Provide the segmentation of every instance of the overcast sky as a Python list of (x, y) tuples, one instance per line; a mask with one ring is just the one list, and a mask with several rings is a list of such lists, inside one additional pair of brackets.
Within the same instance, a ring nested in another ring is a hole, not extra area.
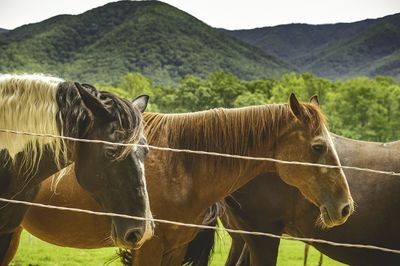
[[(359, 21), (368, 18), (376, 18), (400, 12), (400, 0), (240, 0), (164, 0), (168, 3), (192, 15), (214, 27), (220, 27), (228, 29), (237, 29), (261, 27), (292, 23), (303, 23), (316, 24)], [(0, 0), (0, 28), (12, 29), (25, 24), (38, 22), (59, 14), (78, 14), (93, 8), (114, 1), (104, 0)]]

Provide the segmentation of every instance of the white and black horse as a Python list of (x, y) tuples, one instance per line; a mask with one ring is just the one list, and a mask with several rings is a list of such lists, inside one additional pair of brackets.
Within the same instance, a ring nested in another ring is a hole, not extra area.
[[(70, 141), (57, 138), (22, 135), (0, 132), (0, 198), (30, 201), (34, 200), (40, 184), (45, 179), (71, 163), (75, 163), (76, 177), (79, 183), (102, 207), (104, 211), (150, 218), (151, 214), (146, 186), (143, 164), (147, 151), (145, 136), (144, 138), (141, 112), (145, 110), (149, 96), (140, 96), (131, 103), (108, 92), (98, 91), (92, 85), (69, 82), (56, 78), (39, 75), (1, 75), (0, 80), (0, 128), (21, 131), (59, 135), (76, 138), (93, 139), (115, 142), (143, 144), (139, 146), (118, 146)], [(148, 221), (142, 221), (113, 217), (110, 235), (117, 246), (129, 248), (136, 248), (153, 235), (153, 224)], [(7, 239), (20, 224), (28, 206), (0, 202), (0, 239)]]

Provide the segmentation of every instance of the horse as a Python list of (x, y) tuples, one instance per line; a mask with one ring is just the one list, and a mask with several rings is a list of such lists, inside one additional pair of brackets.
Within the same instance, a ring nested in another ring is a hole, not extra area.
[[(140, 96), (131, 103), (108, 92), (100, 91), (88, 84), (74, 83), (57, 78), (40, 75), (0, 75), (0, 129), (59, 135), (66, 137), (105, 140), (103, 141), (143, 144), (139, 147), (118, 147), (111, 145), (77, 142), (49, 136), (41, 137), (29, 135), (17, 135), (1, 131), (0, 136), (0, 198), (32, 201), (38, 193), (41, 182), (66, 166), (74, 163), (77, 182), (101, 206), (104, 211), (151, 217), (143, 167), (143, 162), (147, 151), (146, 140), (143, 134), (142, 114), (147, 106), (148, 96)], [(152, 236), (153, 225), (149, 222), (128, 220), (121, 218), (113, 218), (107, 233), (119, 247), (136, 248)], [(24, 205), (17, 205), (0, 202), (0, 243), (8, 242), (14, 232), (19, 226), (28, 207)], [(0, 254), (4, 254), (7, 249), (1, 246)], [(54, 180), (55, 187), (62, 174)]]
[[(346, 176), (355, 201), (358, 206), (355, 212), (344, 225), (326, 230), (316, 227), (313, 222), (318, 218), (318, 209), (311, 204), (295, 189), (287, 185), (275, 174), (265, 173), (255, 178), (246, 185), (226, 198), (222, 203), (224, 211), (221, 216), (225, 227), (230, 228), (271, 233), (281, 235), (285, 233), (291, 236), (324, 239), (341, 243), (354, 243), (379, 246), (393, 249), (400, 250), (400, 234), (397, 229), (400, 216), (396, 211), (400, 206), (400, 179), (395, 176), (351, 170), (345, 170)], [(339, 136), (331, 133), (333, 141), (342, 164), (359, 167), (396, 172), (400, 172), (400, 141), (385, 143), (358, 141)], [(226, 265), (276, 265), (279, 243), (279, 239), (246, 235), (231, 234), (232, 243)], [(333, 259), (349, 265), (400, 265), (400, 255), (392, 253), (366, 249), (342, 247), (310, 242), (319, 251)], [(204, 246), (207, 250), (202, 252), (207, 255), (211, 248), (209, 243), (194, 243), (189, 244), (188, 253), (195, 253), (189, 261), (194, 265), (206, 265), (207, 263), (198, 264), (197, 261), (208, 261), (199, 254), (199, 246)], [(205, 231), (201, 234), (206, 234), (211, 232)], [(204, 236), (200, 239), (210, 239)]]
[[(192, 113), (176, 114), (144, 113), (145, 133), (150, 144), (155, 146), (263, 157), (272, 157), (276, 159), (329, 164), (339, 166), (339, 161), (326, 127), (325, 119), (315, 101), (308, 103), (300, 103), (292, 93), (288, 104), (273, 104), (231, 109), (221, 108)], [(303, 194), (321, 209), (321, 222), (330, 227), (344, 223), (353, 211), (353, 203), (343, 171), (336, 168), (323, 169), (299, 165), (291, 165), (265, 161), (244, 160), (200, 154), (171, 153), (166, 151), (154, 150), (147, 156), (145, 166), (152, 211), (157, 218), (190, 223), (201, 223), (209, 205), (224, 198), (262, 172), (277, 172), (287, 184), (298, 187)], [(93, 217), (76, 213), (45, 209), (31, 208), (24, 220), (23, 225), (29, 232), (46, 241), (63, 246), (86, 248), (100, 248), (111, 244), (102, 242), (105, 233), (100, 230), (109, 226), (109, 220), (104, 217)], [(182, 263), (184, 252), (181, 248), (194, 238), (198, 230), (193, 228), (157, 223), (154, 237), (137, 250), (131, 251), (135, 265), (178, 265)], [(74, 178), (65, 178), (58, 186), (59, 192), (53, 196), (48, 187), (43, 187), (36, 200), (40, 202), (55, 202), (81, 208), (97, 209), (96, 203), (86, 196), (84, 191), (63, 194), (61, 189), (73, 186)], [(52, 217), (51, 222), (40, 217)], [(68, 220), (68, 226), (62, 225)], [(89, 228), (96, 228), (95, 232)]]

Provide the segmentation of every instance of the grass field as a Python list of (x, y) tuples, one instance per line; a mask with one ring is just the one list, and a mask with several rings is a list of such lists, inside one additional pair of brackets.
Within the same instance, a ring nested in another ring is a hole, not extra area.
[[(108, 248), (93, 250), (85, 250), (68, 248), (64, 248), (48, 244), (34, 237), (29, 237), (29, 233), (25, 232), (22, 235), (19, 249), (15, 258), (11, 265), (17, 266), (38, 265), (43, 266), (82, 265), (89, 266), (102, 265), (112, 260), (115, 256), (117, 249), (113, 248)], [(304, 244), (296, 241), (282, 241), (280, 248), (278, 260), (278, 266), (290, 266), (303, 265), (303, 260)], [(211, 265), (216, 266), (224, 265), (225, 260), (230, 247), (230, 239), (228, 235), (224, 234), (217, 239), (216, 250)], [(310, 249), (309, 261), (309, 265), (317, 265), (319, 254), (315, 249)], [(330, 259), (325, 256), (323, 266), (344, 265)], [(111, 266), (120, 265), (119, 260), (114, 260), (109, 265)]]

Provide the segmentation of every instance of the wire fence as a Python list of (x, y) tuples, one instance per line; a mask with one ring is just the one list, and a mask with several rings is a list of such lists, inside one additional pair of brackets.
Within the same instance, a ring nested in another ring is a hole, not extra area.
[[(334, 246), (358, 248), (367, 249), (400, 254), (400, 250), (393, 249), (371, 245), (352, 243), (341, 243), (320, 239), (296, 237), (283, 235), (279, 235), (263, 232), (240, 230), (203, 225), (194, 224), (168, 220), (152, 218), (147, 218), (116, 213), (100, 212), (93, 211), (76, 208), (63, 207), (23, 201), (11, 199), (0, 198), (1, 202), (31, 206), (43, 208), (54, 209), (64, 211), (71, 211), (75, 212), (101, 216), (116, 217), (145, 221), (149, 221), (192, 228), (216, 230), (221, 231), (226, 231), (231, 233), (270, 237), (278, 239), (295, 240), (303, 241), (311, 243), (315, 243), (326, 244)], [(204, 155), (215, 156), (219, 156), (238, 159), (262, 161), (268, 161), (277, 163), (308, 166), (327, 168), (344, 169), (348, 169), (368, 172), (372, 173), (389, 175), (394, 176), (400, 176), (400, 173), (364, 168), (349, 166), (340, 166), (291, 161), (287, 161), (270, 158), (256, 157), (236, 155), (213, 152), (199, 151), (161, 147), (149, 145), (118, 143), (99, 140), (82, 139), (50, 134), (35, 133), (5, 129), (0, 129), (0, 132), (13, 134), (17, 134), (31, 136), (58, 138), (66, 140), (81, 142), (103, 144), (119, 146), (145, 146), (156, 150)]]
[(58, 138), (72, 141), (88, 143), (93, 143), (110, 145), (119, 146), (130, 146), (147, 147), (151, 149), (163, 151), (167, 151), (179, 153), (186, 153), (202, 155), (215, 156), (229, 158), (248, 160), (261, 161), (266, 161), (278, 163), (282, 164), (295, 165), (309, 166), (316, 167), (334, 169), (344, 169), (362, 171), (371, 173), (388, 175), (395, 176), (400, 176), (400, 173), (395, 172), (391, 171), (385, 171), (367, 168), (356, 167), (352, 166), (335, 165), (331, 165), (312, 163), (296, 161), (291, 161), (281, 160), (273, 158), (261, 157), (256, 157), (213, 152), (171, 148), (165, 147), (161, 147), (150, 145), (123, 143), (112, 142), (100, 140), (76, 138), (51, 134), (37, 133), (28, 132), (5, 129), (0, 128), (0, 132), (23, 135), (30, 136)]
[(231, 233), (252, 235), (257, 236), (264, 236), (279, 239), (292, 240), (296, 240), (314, 243), (329, 244), (327, 245), (346, 247), (360, 248), (383, 251), (384, 252), (389, 252), (397, 254), (400, 254), (400, 250), (391, 249), (372, 245), (357, 244), (349, 243), (339, 243), (331, 241), (320, 239), (309, 238), (295, 237), (283, 235), (279, 235), (263, 232), (240, 230), (226, 228), (222, 228), (214, 226), (200, 225), (196, 224), (186, 223), (169, 220), (153, 218), (147, 218), (136, 216), (132, 216), (124, 214), (113, 213), (105, 212), (99, 212), (76, 208), (64, 207), (57, 206), (23, 201), (0, 198), (0, 201), (9, 203), (18, 204), (43, 208), (54, 209), (64, 211), (71, 211), (75, 212), (101, 216), (116, 217), (144, 221), (150, 221), (167, 224), (187, 227), (191, 228), (206, 229), (221, 231), (226, 231)]

